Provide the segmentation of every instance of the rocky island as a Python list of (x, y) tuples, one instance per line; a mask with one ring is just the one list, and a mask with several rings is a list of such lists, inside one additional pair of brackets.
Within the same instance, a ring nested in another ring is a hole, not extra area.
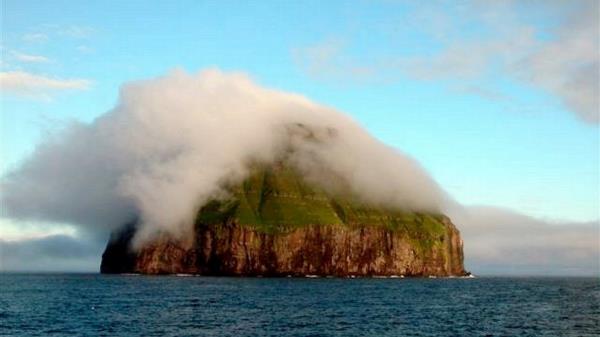
[(165, 234), (135, 251), (130, 247), (135, 233), (135, 223), (127, 225), (112, 234), (102, 257), (101, 273), (184, 274), (235, 276), (339, 276), (461, 276), (466, 274), (463, 265), (463, 246), (459, 231), (445, 215), (393, 210), (364, 205), (349, 198), (334, 197), (306, 183), (299, 173), (285, 165), (277, 165), (257, 170), (241, 184), (232, 188), (229, 199), (211, 201), (200, 209), (196, 218), (193, 235), (186, 244)]

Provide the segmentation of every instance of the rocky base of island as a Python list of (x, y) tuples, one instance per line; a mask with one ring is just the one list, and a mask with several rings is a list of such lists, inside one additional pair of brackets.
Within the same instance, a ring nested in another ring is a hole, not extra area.
[(370, 276), (391, 277), (464, 276), (462, 242), (456, 229), (449, 219), (444, 217), (443, 222), (445, 230), (433, 243), (428, 239), (411, 237), (402, 232), (376, 226), (313, 225), (295, 229), (285, 233), (265, 233), (248, 226), (232, 223), (198, 227), (193, 244), (184, 245), (164, 235), (136, 252), (130, 246), (135, 230), (131, 227), (113, 234), (104, 252), (101, 267), (101, 273), (182, 274), (213, 275), (221, 276), (310, 277), (357, 277)]

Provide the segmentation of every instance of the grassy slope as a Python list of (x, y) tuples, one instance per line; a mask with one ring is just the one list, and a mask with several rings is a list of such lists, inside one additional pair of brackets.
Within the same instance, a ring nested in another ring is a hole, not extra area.
[(405, 233), (407, 238), (415, 243), (415, 248), (426, 249), (440, 242), (446, 230), (440, 215), (385, 210), (374, 207), (366, 207), (350, 200), (330, 197), (318, 189), (307, 185), (298, 174), (288, 167), (279, 167), (263, 170), (257, 170), (241, 185), (234, 190), (234, 197), (227, 201), (214, 201), (202, 208), (197, 219), (197, 224), (212, 225), (222, 224), (232, 220), (240, 225), (251, 226), (262, 232), (271, 233), (285, 232), (306, 225), (383, 226), (391, 230)]

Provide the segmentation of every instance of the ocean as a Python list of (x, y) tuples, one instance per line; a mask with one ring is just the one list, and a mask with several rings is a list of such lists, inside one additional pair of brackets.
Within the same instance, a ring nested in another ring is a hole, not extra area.
[(190, 277), (81, 274), (0, 274), (0, 335), (5, 336), (600, 336), (600, 278), (522, 278), (484, 277), (472, 279), (406, 279), (266, 278)]

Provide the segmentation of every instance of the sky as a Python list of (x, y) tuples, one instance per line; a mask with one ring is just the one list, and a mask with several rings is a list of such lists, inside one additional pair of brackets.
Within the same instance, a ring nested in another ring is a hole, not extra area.
[[(123, 83), (161, 76), (176, 68), (193, 73), (209, 68), (245, 73), (260, 86), (295, 93), (350, 115), (379, 140), (415, 158), (463, 209), (453, 217), (464, 237), (467, 267), (478, 273), (598, 274), (598, 223), (600, 216), (600, 146), (598, 93), (599, 36), (598, 3), (594, 1), (542, 1), (454, 2), (436, 1), (425, 4), (403, 1), (268, 1), (257, 3), (228, 1), (116, 2), (63, 2), (9, 1), (2, 1), (1, 22), (0, 177), (19, 168), (44, 140), (74, 121), (90, 123), (116, 105)], [(0, 217), (1, 270), (17, 269), (24, 260), (32, 261), (28, 268), (35, 270), (57, 269), (96, 270), (103, 245), (70, 224), (8, 217), (4, 209)], [(71, 254), (61, 250), (51, 266), (39, 257), (56, 247), (71, 247), (75, 253), (88, 246), (86, 253)], [(550, 250), (545, 256), (531, 256), (540, 247)], [(516, 257), (506, 252), (522, 252)]]

